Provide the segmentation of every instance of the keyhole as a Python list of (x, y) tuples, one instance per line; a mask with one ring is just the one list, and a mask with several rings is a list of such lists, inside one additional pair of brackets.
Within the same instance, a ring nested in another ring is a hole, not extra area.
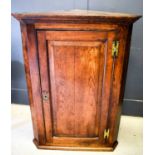
[(48, 99), (47, 95), (44, 95), (44, 100), (47, 100)]
[(43, 99), (44, 101), (48, 100), (48, 95), (49, 97), (48, 92), (43, 92)]

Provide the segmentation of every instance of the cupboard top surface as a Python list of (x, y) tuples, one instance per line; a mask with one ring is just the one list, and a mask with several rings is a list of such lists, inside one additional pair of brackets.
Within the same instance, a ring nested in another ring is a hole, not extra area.
[(103, 22), (122, 23), (132, 23), (141, 17), (142, 16), (131, 14), (122, 13), (110, 12), (97, 11), (85, 10), (72, 10), (68, 11), (64, 11), (46, 12), (38, 12), (20, 13), (12, 13), (12, 16), (19, 20), (23, 20), (29, 22), (30, 22), (30, 20), (34, 22), (44, 22), (57, 21), (61, 20), (66, 21), (72, 20), (73, 21), (86, 21), (90, 23), (91, 22)]

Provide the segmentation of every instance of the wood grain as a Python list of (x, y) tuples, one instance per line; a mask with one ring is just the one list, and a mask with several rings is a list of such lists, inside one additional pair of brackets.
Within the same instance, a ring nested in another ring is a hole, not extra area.
[(73, 66), (74, 58), (74, 47), (70, 46), (63, 46), (63, 44), (60, 46), (56, 46), (54, 45), (49, 48), (53, 48), (48, 50), (51, 51), (49, 52), (53, 51), (53, 55), (54, 59), (53, 63), (55, 75), (55, 83), (50, 83), (52, 84), (50, 85), (55, 84), (55, 102), (53, 103), (53, 107), (55, 112), (54, 119), (55, 122), (54, 127), (54, 134), (60, 136), (64, 135), (67, 136), (67, 135), (70, 136), (74, 135), (74, 64)]
[(23, 22), (30, 23), (32, 24), (33, 23), (55, 23), (55, 22), (60, 23), (88, 23), (86, 24), (95, 23), (111, 23), (128, 24), (132, 23), (141, 17), (142, 16), (130, 14), (116, 13), (107, 12), (99, 11), (100, 12), (96, 11), (80, 10), (76, 11), (72, 10), (70, 11), (51, 12), (33, 13), (12, 13), (12, 16)]
[(35, 136), (39, 139), (37, 139), (39, 144), (45, 144), (46, 140), (45, 136), (44, 119), (42, 108), (42, 97), (41, 92), (40, 79), (38, 61), (38, 57), (36, 41), (36, 35), (34, 27), (34, 25), (30, 25), (26, 26), (24, 31), (23, 34), (24, 35), (23, 38), (25, 38), (26, 43), (25, 43), (23, 48), (25, 49), (24, 52), (25, 62), (28, 86), (29, 91), (30, 90), (29, 94), (30, 102), (30, 106), (32, 111), (33, 125), (35, 129), (34, 132), (35, 132)]
[[(49, 55), (53, 54), (53, 62), (55, 77), (55, 83), (52, 82), (51, 85), (55, 85), (55, 96), (52, 97), (55, 98), (55, 102), (53, 102), (55, 108), (57, 108), (52, 110), (57, 112), (54, 117), (55, 126), (54, 129), (56, 136), (89, 136), (91, 137), (98, 136), (98, 114), (97, 110), (99, 105), (98, 100), (98, 92), (99, 74), (100, 76), (99, 69), (99, 64), (98, 62), (100, 58), (100, 50), (101, 42), (69, 42), (56, 41), (54, 42), (50, 41)], [(88, 75), (83, 77), (83, 74)], [(59, 130), (56, 126), (59, 126)], [(81, 116), (78, 115), (81, 113)], [(58, 116), (59, 120), (57, 118)]]
[(48, 66), (47, 55), (48, 54), (46, 48), (47, 50), (45, 37), (45, 33), (44, 31), (40, 31), (37, 33), (38, 43), (38, 47), (39, 63), (40, 73), (41, 85), (41, 89), (42, 95), (43, 97), (44, 93), (47, 93), (47, 95), (50, 97), (47, 100), (43, 100), (42, 98), (42, 103), (44, 115), (45, 124), (46, 136), (46, 140), (48, 141), (52, 141), (52, 137), (51, 139), (52, 133), (52, 123), (51, 118), (52, 114), (51, 109), (51, 100), (50, 96), (49, 96), (50, 92), (49, 79), (48, 69), (49, 70)]
[[(80, 41), (78, 40), (83, 41), (91, 41), (100, 40), (100, 41), (105, 39), (106, 37), (106, 33), (103, 31), (97, 32), (99, 31), (94, 32), (84, 31), (86, 32), (80, 31), (46, 31), (46, 39), (49, 40), (53, 40), (58, 41), (56, 40), (63, 41)], [(73, 34), (74, 32), (74, 36)]]
[(84, 46), (86, 47), (80, 47), (80, 46), (75, 48), (75, 99), (76, 119), (76, 130), (75, 134), (78, 136), (84, 136), (93, 137), (98, 136), (98, 127), (97, 116), (99, 112), (97, 111), (98, 109), (97, 95), (98, 91), (98, 81), (99, 67), (98, 63), (99, 59), (99, 55), (100, 51), (99, 52), (99, 47), (91, 47)]
[[(93, 11), (81, 11), (77, 11), (48, 13), (13, 13), (12, 15), (20, 21), (21, 27), (24, 59), (26, 75), (32, 119), (34, 135), (34, 143), (38, 148), (47, 149), (67, 149), (71, 150), (112, 151), (117, 144), (117, 139), (119, 127), (121, 111), (129, 54), (132, 26), (133, 22), (140, 18), (140, 16), (128, 14), (99, 12)], [(112, 47), (113, 41), (119, 41), (118, 57), (112, 57)], [(104, 131), (109, 130), (109, 137), (104, 137)]]
[(27, 85), (27, 89), (30, 91), (28, 91), (29, 101), (31, 112), (32, 122), (33, 128), (34, 138), (37, 140), (39, 140), (38, 132), (37, 119), (36, 119), (37, 117), (36, 116), (37, 114), (34, 101), (33, 100), (32, 87), (31, 82), (30, 69), (29, 62), (28, 51), (27, 36), (28, 35), (27, 32), (27, 26), (25, 24), (21, 23), (20, 26), (21, 26), (22, 42), (23, 52), (24, 62), (25, 72)]
[(36, 23), (34, 24), (36, 29), (41, 30), (53, 30), (51, 29), (56, 30), (69, 30), (69, 31), (73, 30), (77, 31), (75, 30), (82, 31), (101, 31), (101, 30), (105, 31), (109, 30), (107, 31), (113, 31), (119, 27), (117, 24), (110, 24), (110, 27), (109, 24), (104, 23), (102, 24), (82, 24), (66, 23), (67, 24), (62, 23), (56, 24), (58, 23)]

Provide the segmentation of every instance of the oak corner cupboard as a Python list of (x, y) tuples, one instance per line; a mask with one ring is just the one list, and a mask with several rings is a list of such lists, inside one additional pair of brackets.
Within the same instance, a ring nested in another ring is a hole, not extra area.
[(102, 151), (113, 151), (117, 143), (117, 138), (119, 126), (126, 74), (128, 62), (130, 44), (132, 28), (133, 23), (140, 18), (140, 16), (120, 13), (112, 13), (95, 11), (73, 10), (71, 11), (65, 11), (45, 13), (12, 13), (13, 16), (20, 21), (22, 36), (23, 51), (28, 91), (33, 124), (34, 138), (34, 142), (37, 147), (43, 149), (56, 149), (79, 150)]

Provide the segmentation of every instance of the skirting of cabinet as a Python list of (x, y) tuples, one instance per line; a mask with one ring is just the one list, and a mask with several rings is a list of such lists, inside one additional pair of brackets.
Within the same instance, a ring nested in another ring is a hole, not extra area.
[(37, 148), (40, 149), (44, 149), (59, 150), (63, 150), (78, 151), (113, 151), (117, 145), (118, 143), (117, 141), (111, 146), (106, 145), (94, 147), (90, 146), (92, 147), (86, 146), (81, 146), (83, 147), (79, 146), (63, 146), (65, 145), (59, 146), (53, 145), (53, 147), (50, 143), (49, 147), (47, 144), (43, 145), (39, 145), (36, 139), (33, 140), (33, 141)]

